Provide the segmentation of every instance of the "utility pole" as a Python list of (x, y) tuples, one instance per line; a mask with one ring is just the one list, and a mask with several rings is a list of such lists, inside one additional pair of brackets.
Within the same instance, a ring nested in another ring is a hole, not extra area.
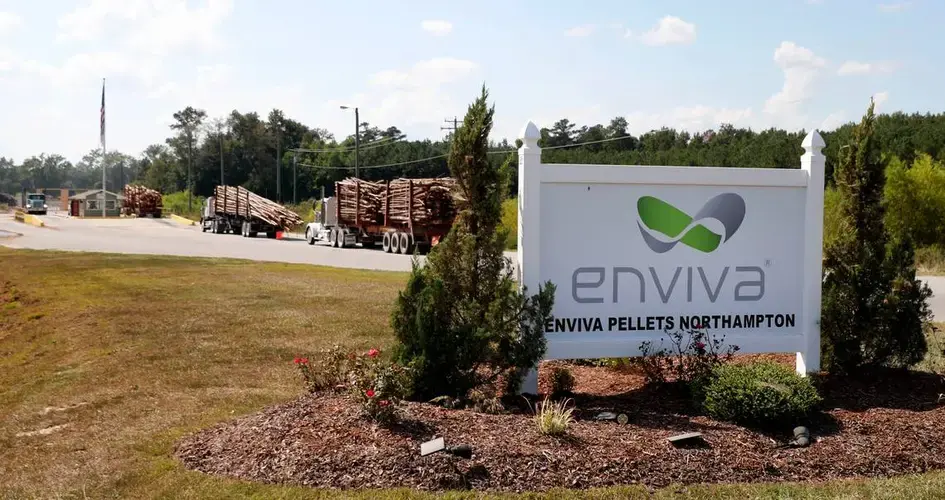
[(221, 186), (225, 185), (224, 176), (223, 138), (222, 129), (222, 121), (217, 121), (217, 128), (219, 141), (220, 153), (220, 182)]
[(192, 211), (192, 197), (193, 193), (192, 170), (193, 146), (193, 127), (189, 125), (187, 129), (188, 145), (188, 211)]
[[(354, 107), (355, 119), (355, 178), (359, 178), (359, 130), (360, 126), (359, 115), (359, 107)], [(346, 110), (351, 109), (349, 106), (343, 105), (339, 109)]]
[(360, 178), (359, 173), (359, 115), (358, 113), (359, 111), (357, 107), (355, 109), (355, 122), (356, 126), (355, 131), (355, 177), (359, 179)]
[(278, 203), (282, 203), (281, 176), (281, 125), (280, 123), (276, 133), (277, 148), (276, 163), (276, 181), (277, 179), (276, 195)]
[(297, 204), (297, 159), (298, 151), (295, 151), (293, 155), (293, 204)]
[[(441, 130), (448, 130), (455, 134), (458, 129), (458, 118), (454, 116), (454, 118), (450, 119), (448, 118), (443, 121), (448, 124), (445, 127), (441, 126)], [(452, 121), (452, 126), (449, 125)]]

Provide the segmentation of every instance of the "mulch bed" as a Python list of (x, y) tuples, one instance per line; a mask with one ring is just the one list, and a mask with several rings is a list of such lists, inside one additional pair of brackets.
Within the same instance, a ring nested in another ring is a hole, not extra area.
[[(341, 396), (328, 394), (309, 395), (186, 437), (177, 445), (176, 454), (188, 468), (213, 474), (271, 483), (288, 483), (327, 488), (409, 487), (430, 490), (465, 488), (498, 491), (539, 491), (554, 488), (582, 488), (632, 484), (660, 487), (673, 483), (816, 481), (857, 477), (883, 477), (945, 468), (945, 405), (941, 404), (942, 379), (934, 374), (888, 371), (843, 379), (818, 380), (826, 411), (810, 422), (798, 422), (809, 426), (816, 442), (804, 449), (783, 446), (792, 436), (790, 427), (781, 434), (762, 433), (694, 414), (685, 398), (670, 391), (644, 388), (639, 374), (596, 367), (570, 366), (579, 384), (573, 399), (579, 411), (567, 437), (557, 438), (540, 435), (528, 412), (492, 415), (414, 403), (406, 404), (400, 424), (384, 428), (359, 419), (357, 407)], [(464, 443), (473, 446), (473, 458), (465, 461), (442, 452), (420, 458), (419, 443), (442, 435), (449, 446)], [(704, 435), (704, 445), (677, 449), (665, 438), (694, 430)], [(598, 411), (624, 411), (631, 417), (628, 425), (590, 420)], [(793, 357), (778, 359), (792, 364)]]

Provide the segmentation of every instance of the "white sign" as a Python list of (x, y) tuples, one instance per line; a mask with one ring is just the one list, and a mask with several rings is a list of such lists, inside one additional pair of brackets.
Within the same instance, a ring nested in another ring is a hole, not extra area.
[(556, 287), (554, 319), (546, 325), (549, 359), (639, 356), (641, 342), (662, 340), (669, 331), (706, 330), (747, 352), (796, 352), (801, 373), (819, 370), (819, 332), (824, 170), (823, 142), (816, 130), (805, 138), (801, 169), (769, 169), (541, 164), (538, 127), (528, 122), (519, 154), (519, 221), (518, 266), (521, 281), (533, 294), (540, 284), (550, 280)]

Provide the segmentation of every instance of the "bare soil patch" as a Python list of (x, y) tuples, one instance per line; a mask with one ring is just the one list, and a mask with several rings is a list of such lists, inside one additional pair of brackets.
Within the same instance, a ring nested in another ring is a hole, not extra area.
[[(203, 472), (255, 481), (347, 489), (405, 487), (433, 490), (464, 488), (495, 491), (540, 491), (556, 488), (583, 488), (633, 484), (661, 487), (672, 483), (805, 482), (861, 477), (883, 477), (945, 469), (945, 407), (941, 402), (942, 378), (922, 372), (886, 371), (842, 379), (818, 379), (825, 410), (810, 421), (796, 423), (810, 427), (815, 442), (807, 448), (787, 447), (792, 427), (780, 434), (765, 433), (713, 420), (695, 413), (686, 397), (672, 390), (643, 387), (643, 378), (632, 371), (570, 365), (578, 382), (573, 400), (577, 409), (568, 437), (557, 438), (540, 435), (525, 404), (505, 414), (493, 415), (416, 403), (407, 403), (401, 423), (384, 428), (359, 419), (357, 408), (342, 396), (326, 394), (309, 395), (189, 436), (179, 443), (174, 453), (189, 468)], [(420, 442), (443, 436), (447, 445), (466, 444), (473, 446), (473, 457), (467, 461), (442, 453), (420, 457)], [(692, 431), (703, 433), (704, 444), (686, 448), (673, 447), (665, 438)], [(631, 418), (627, 425), (592, 420), (599, 411), (625, 411)], [(793, 362), (793, 357), (774, 357), (783, 363)]]

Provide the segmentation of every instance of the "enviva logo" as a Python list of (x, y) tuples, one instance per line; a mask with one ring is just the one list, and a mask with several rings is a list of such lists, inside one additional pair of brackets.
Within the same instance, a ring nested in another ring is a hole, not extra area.
[[(650, 249), (658, 253), (665, 253), (680, 243), (706, 253), (711, 253), (734, 235), (743, 221), (746, 211), (746, 206), (742, 197), (734, 193), (722, 193), (710, 199), (694, 216), (690, 216), (667, 202), (651, 196), (644, 196), (638, 199), (637, 206), (639, 217), (638, 226), (645, 242)], [(706, 219), (714, 219), (719, 221), (724, 229), (724, 235), (717, 234), (700, 223)], [(669, 242), (658, 239), (649, 231), (655, 231), (669, 238)]]

